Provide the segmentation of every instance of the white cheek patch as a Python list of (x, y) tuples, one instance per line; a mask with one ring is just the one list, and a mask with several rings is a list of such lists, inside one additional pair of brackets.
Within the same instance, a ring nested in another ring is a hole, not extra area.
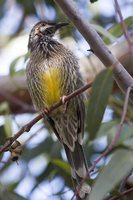
[(48, 25), (42, 26), (40, 28), (40, 32), (44, 32), (46, 29), (51, 27), (51, 25), (46, 24)]
[(34, 38), (34, 40), (37, 40), (39, 38), (38, 35), (35, 35)]

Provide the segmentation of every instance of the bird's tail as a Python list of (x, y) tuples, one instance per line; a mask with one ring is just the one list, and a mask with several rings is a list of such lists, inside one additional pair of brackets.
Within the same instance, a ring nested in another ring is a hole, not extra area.
[(89, 194), (91, 189), (89, 185), (86, 182), (85, 184), (85, 179), (88, 175), (88, 168), (87, 163), (85, 157), (84, 151), (82, 145), (80, 145), (78, 141), (76, 142), (75, 143), (75, 147), (73, 153), (65, 144), (64, 146), (66, 153), (68, 161), (69, 162), (71, 166), (72, 176), (74, 187), (76, 192), (75, 193), (78, 200), (88, 200), (89, 198)]

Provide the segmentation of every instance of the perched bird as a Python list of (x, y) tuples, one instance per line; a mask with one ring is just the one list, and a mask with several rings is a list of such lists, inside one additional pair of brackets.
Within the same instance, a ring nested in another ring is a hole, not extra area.
[[(69, 94), (84, 85), (81, 76), (79, 72), (79, 65), (77, 59), (72, 52), (63, 45), (53, 38), (54, 35), (57, 30), (67, 25), (69, 23), (50, 23), (42, 21), (35, 25), (32, 29), (30, 33), (29, 38), (28, 48), (30, 52), (30, 59), (27, 65), (26, 70), (27, 80), (29, 91), (35, 107), (38, 112), (42, 111), (45, 109), (49, 109), (53, 104), (57, 103), (60, 99), (62, 97)], [(53, 130), (59, 140), (63, 145), (69, 162), (71, 167), (72, 175), (74, 182), (76, 186), (75, 189), (79, 186), (82, 180), (86, 177), (87, 171), (87, 165), (82, 146), (82, 141), (84, 133), (84, 119), (85, 115), (84, 98), (83, 94), (79, 94), (67, 103), (65, 111), (63, 110), (65, 105), (62, 106), (50, 114), (47, 119)], [(90, 187), (84, 181), (78, 193), (78, 199), (88, 199), (87, 197), (90, 192)]]

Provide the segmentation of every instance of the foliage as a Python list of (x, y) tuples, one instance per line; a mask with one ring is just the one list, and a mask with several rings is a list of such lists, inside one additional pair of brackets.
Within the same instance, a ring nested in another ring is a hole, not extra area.
[(109, 97), (110, 93), (111, 93), (113, 81), (112, 73), (112, 69), (105, 69), (107, 70), (103, 70), (97, 77), (93, 84), (93, 85), (90, 98), (89, 101), (87, 113), (87, 129), (89, 133), (90, 137), (89, 139), (94, 139), (97, 132), (100, 126), (103, 116), (105, 110)]

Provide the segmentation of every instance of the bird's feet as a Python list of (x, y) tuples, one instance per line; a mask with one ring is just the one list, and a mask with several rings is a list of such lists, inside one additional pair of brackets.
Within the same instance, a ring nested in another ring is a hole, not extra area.
[(66, 101), (66, 96), (64, 94), (61, 98), (60, 96), (60, 99), (62, 103), (64, 106), (63, 113), (66, 113), (68, 106), (68, 101)]
[(42, 109), (41, 113), (42, 117), (47, 117), (49, 113), (49, 109), (47, 108), (43, 108), (45, 109)]

